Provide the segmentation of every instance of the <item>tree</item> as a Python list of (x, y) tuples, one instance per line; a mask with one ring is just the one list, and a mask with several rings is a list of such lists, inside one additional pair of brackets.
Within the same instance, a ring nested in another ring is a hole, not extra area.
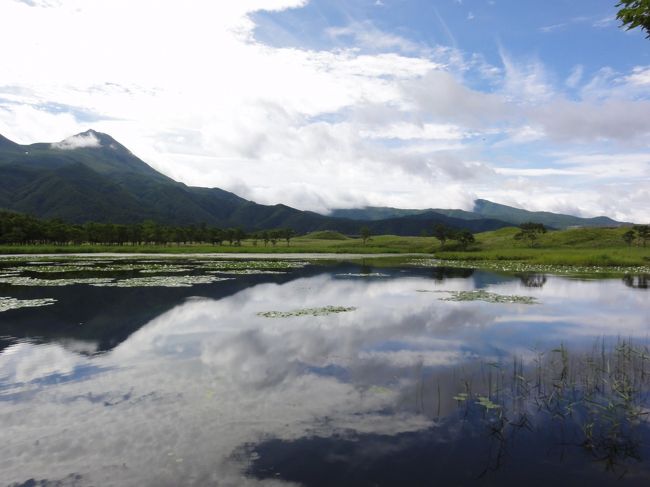
[(622, 237), (625, 242), (628, 246), (631, 246), (635, 238), (635, 234), (634, 230), (629, 230), (624, 233)]
[(650, 225), (634, 225), (633, 228), (635, 230), (639, 240), (641, 240), (643, 247), (646, 247), (646, 243), (650, 238)]
[(360, 234), (362, 239), (363, 244), (365, 245), (366, 243), (370, 238), (371, 234), (370, 230), (367, 226), (363, 226), (360, 230)]
[(647, 32), (646, 38), (650, 39), (650, 0), (620, 0), (616, 7), (620, 8), (617, 14), (617, 19), (621, 21), (622, 23), (621, 27), (625, 26), (627, 31), (628, 30), (639, 27)]
[(287, 246), (290, 246), (290, 241), (295, 235), (295, 234), (294, 230), (290, 228), (287, 228), (282, 231), (282, 235), (285, 240), (286, 240)]
[(442, 224), (436, 224), (434, 228), (433, 234), (440, 242), (442, 247), (443, 247), (447, 239), (451, 238), (453, 230)]
[(264, 243), (264, 246), (267, 247), (269, 242), (270, 238), (269, 232), (265, 230), (264, 232), (263, 230), (260, 236)]
[(546, 233), (546, 229), (544, 225), (540, 223), (529, 222), (520, 224), (520, 232), (513, 237), (517, 240), (522, 240), (527, 241), (530, 247), (534, 246), (536, 241), (540, 235)]
[(473, 234), (467, 230), (462, 230), (455, 235), (455, 238), (463, 249), (467, 249), (468, 245), (475, 242), (475, 239)]

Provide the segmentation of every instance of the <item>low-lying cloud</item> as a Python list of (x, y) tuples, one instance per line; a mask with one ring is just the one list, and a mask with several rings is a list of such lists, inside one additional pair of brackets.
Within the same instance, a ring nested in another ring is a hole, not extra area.
[(82, 148), (87, 148), (100, 147), (102, 142), (92, 133), (88, 133), (86, 134), (80, 134), (69, 137), (59, 142), (50, 144), (52, 148), (63, 150), (72, 150)]

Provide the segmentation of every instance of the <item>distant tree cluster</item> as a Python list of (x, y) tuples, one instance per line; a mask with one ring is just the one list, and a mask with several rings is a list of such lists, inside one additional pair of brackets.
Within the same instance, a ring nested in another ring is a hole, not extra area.
[(530, 247), (534, 247), (539, 236), (547, 232), (547, 230), (544, 225), (540, 223), (531, 222), (521, 223), (519, 227), (520, 231), (513, 237), (517, 240), (522, 240), (528, 243)]
[(623, 239), (630, 247), (635, 242), (639, 245), (646, 247), (647, 241), (650, 240), (650, 225), (634, 225), (631, 229), (627, 230), (623, 235)]
[(443, 224), (438, 224), (434, 226), (433, 234), (441, 243), (442, 248), (448, 240), (456, 240), (461, 248), (466, 249), (470, 244), (475, 242), (474, 234), (467, 230), (458, 230), (447, 226)]
[(295, 233), (292, 229), (278, 229), (249, 233), (240, 228), (229, 228), (223, 229), (204, 225), (173, 226), (157, 224), (154, 220), (131, 225), (89, 222), (84, 224), (70, 224), (58, 219), (44, 220), (30, 216), (11, 212), (0, 212), (0, 244), (31, 245), (45, 244), (66, 245), (92, 244), (97, 245), (171, 245), (204, 244), (221, 245), (225, 242), (232, 246), (238, 246), (246, 239), (251, 239), (256, 246), (259, 239), (266, 246), (270, 244), (274, 246), (280, 241), (284, 240), (288, 246)]

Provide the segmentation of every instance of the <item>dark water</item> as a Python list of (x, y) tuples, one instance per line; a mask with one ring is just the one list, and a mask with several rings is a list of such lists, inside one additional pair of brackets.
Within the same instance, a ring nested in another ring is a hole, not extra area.
[[(650, 294), (642, 276), (596, 280), (536, 275), (506, 275), (470, 270), (407, 267), (377, 268), (347, 263), (308, 265), (274, 274), (222, 275), (232, 279), (186, 287), (94, 287), (85, 283), (60, 287), (0, 284), (0, 296), (27, 300), (51, 298), (57, 301), (49, 306), (14, 309), (0, 313), (0, 485), (160, 486), (200, 485), (650, 485), (650, 431), (648, 422), (650, 381)], [(469, 291), (479, 289), (505, 296), (534, 297), (537, 304), (442, 300), (453, 296), (445, 291)], [(17, 275), (51, 279), (75, 277), (137, 277), (140, 271), (42, 273), (22, 268)], [(327, 306), (356, 308), (340, 313), (269, 318), (259, 312), (315, 309)], [(174, 260), (192, 276), (209, 275), (204, 265)], [(4, 262), (0, 274), (18, 264)]]

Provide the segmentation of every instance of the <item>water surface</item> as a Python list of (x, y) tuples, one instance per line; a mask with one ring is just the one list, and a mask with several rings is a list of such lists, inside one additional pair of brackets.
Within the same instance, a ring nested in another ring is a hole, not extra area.
[[(51, 299), (52, 303), (0, 312), (0, 479), (7, 485), (516, 485), (581, 485), (648, 485), (650, 481), (648, 413), (650, 298), (644, 276), (595, 280), (544, 275), (503, 275), (482, 271), (407, 266), (379, 267), (348, 263), (225, 266), (214, 260), (77, 260), (56, 272), (60, 261), (49, 264), (3, 261), (0, 271), (0, 296), (25, 302)], [(119, 282), (148, 276), (168, 277), (211, 276), (223, 279), (180, 287), (120, 286)], [(535, 299), (510, 302), (453, 301), (453, 292), (482, 290), (495, 295)], [(17, 285), (16, 277), (79, 280), (66, 286)], [(91, 285), (87, 278), (108, 280), (109, 286)], [(337, 313), (314, 313), (329, 306), (340, 308)], [(281, 311), (284, 317), (268, 317), (268, 311)]]

